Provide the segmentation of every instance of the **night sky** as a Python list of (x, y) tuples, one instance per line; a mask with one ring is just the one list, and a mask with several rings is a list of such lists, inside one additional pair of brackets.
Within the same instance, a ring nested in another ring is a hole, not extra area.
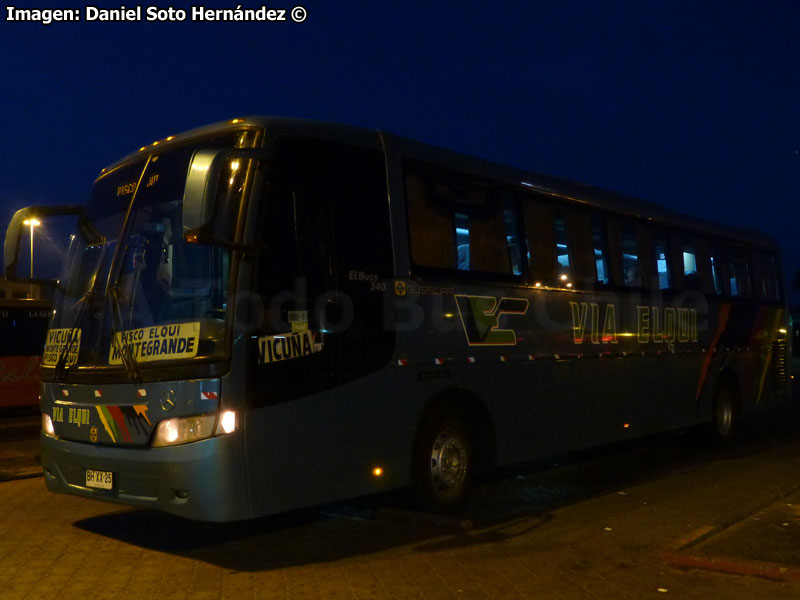
[[(268, 114), (326, 120), (377, 128), (529, 170), (558, 175), (623, 192), (705, 218), (767, 231), (781, 242), (788, 280), (800, 267), (798, 191), (800, 187), (800, 3), (785, 1), (664, 1), (402, 2), (347, 2), (302, 0), (308, 14), (306, 22), (260, 23), (55, 23), (48, 25), (0, 21), (1, 96), (0, 225), (3, 231), (14, 209), (31, 204), (82, 203), (99, 169), (142, 145), (192, 127), (244, 115)], [(41, 8), (81, 8), (86, 5), (65, 2), (36, 4)], [(235, 2), (215, 2), (207, 7), (236, 8)], [(291, 9), (295, 4), (277, 2), (269, 7)]]

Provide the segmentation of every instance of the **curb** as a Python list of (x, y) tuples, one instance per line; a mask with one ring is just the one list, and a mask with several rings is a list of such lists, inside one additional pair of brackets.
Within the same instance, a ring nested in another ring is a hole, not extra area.
[(673, 553), (663, 553), (662, 558), (666, 563), (679, 568), (692, 568), (729, 574), (759, 577), (774, 580), (796, 583), (800, 583), (800, 568), (792, 566), (769, 562), (742, 559), (720, 556), (702, 556)]
[(692, 549), (696, 548), (713, 538), (729, 531), (737, 525), (758, 514), (763, 513), (787, 497), (800, 491), (800, 485), (796, 485), (771, 500), (716, 527), (706, 527), (696, 531), (690, 539), (680, 540), (675, 549), (661, 554), (662, 561), (672, 566), (685, 569), (691, 568), (729, 574), (757, 577), (773, 580), (795, 583), (800, 583), (800, 566), (783, 563), (727, 556), (723, 555), (691, 553)]
[(0, 482), (34, 478), (43, 476), (43, 471), (41, 465), (24, 466), (23, 467), (0, 469)]

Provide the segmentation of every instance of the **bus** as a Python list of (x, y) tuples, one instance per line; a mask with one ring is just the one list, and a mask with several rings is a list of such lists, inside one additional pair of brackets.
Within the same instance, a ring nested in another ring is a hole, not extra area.
[(153, 142), (102, 170), (84, 206), (28, 207), (14, 215), (4, 244), (7, 275), (26, 281), (19, 249), (25, 242), (24, 219), (74, 218), (74, 227), (60, 274), (51, 281), (56, 295), (42, 362), (42, 465), (48, 490), (163, 511), (198, 520), (233, 521), (408, 487), (425, 510), (458, 511), (472, 482), (499, 467), (663, 431), (707, 425), (719, 439), (732, 437), (744, 415), (789, 401), (789, 320), (778, 246), (766, 234), (709, 223), (655, 205), (574, 182), (502, 166), (379, 131), (295, 119), (252, 117), (215, 124)]
[(52, 313), (49, 301), (40, 297), (38, 286), (20, 285), (0, 279), (0, 409), (4, 412), (35, 411), (39, 404), (39, 366), (47, 328)]

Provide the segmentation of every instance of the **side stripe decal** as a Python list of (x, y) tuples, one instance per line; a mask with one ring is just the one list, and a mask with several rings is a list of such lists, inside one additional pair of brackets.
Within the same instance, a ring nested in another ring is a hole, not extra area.
[(717, 325), (714, 335), (705, 355), (701, 369), (696, 392), (696, 400), (699, 400), (705, 384), (712, 359), (718, 345), (720, 339), (726, 328), (730, 312), (731, 305), (726, 303), (721, 305), (719, 311)]

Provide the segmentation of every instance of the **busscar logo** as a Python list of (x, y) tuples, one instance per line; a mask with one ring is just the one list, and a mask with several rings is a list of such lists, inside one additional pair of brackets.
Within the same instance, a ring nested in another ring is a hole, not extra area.
[(517, 341), (515, 329), (500, 329), (500, 320), (503, 315), (523, 315), (527, 313), (529, 303), (527, 299), (503, 297), (499, 299), (489, 296), (454, 295), (469, 346), (495, 346), (516, 345)]

